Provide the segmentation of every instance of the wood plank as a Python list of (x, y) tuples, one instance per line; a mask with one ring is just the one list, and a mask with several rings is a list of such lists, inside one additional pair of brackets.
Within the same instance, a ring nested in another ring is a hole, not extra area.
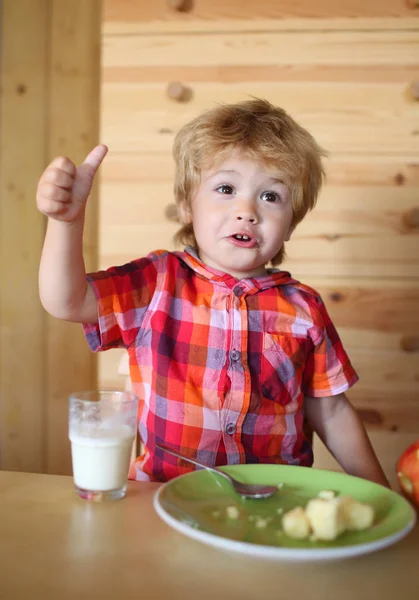
[(370, 425), (376, 427), (394, 431), (418, 431), (419, 423), (419, 414), (418, 363), (417, 358), (411, 357), (407, 362), (402, 355), (390, 353), (381, 353), (375, 354), (353, 352), (349, 347), (350, 357), (360, 377), (360, 381), (348, 392), (348, 396), (355, 407), (361, 411), (370, 411), (371, 417), (369, 420), (366, 412), (366, 418)]
[(126, 33), (174, 31), (179, 32), (202, 31), (200, 32), (252, 29), (268, 30), (277, 29), (320, 29), (403, 28), (414, 27), (417, 19), (417, 11), (403, 0), (394, 0), (383, 2), (376, 0), (367, 3), (359, 0), (347, 0), (338, 3), (325, 0), (318, 2), (303, 2), (264, 0), (256, 3), (252, 0), (193, 0), (189, 11), (179, 12), (169, 8), (165, 0), (155, 0), (151, 2), (144, 0), (105, 0), (104, 9), (104, 33)]
[[(419, 280), (414, 279), (405, 281), (383, 279), (340, 278), (333, 280), (312, 276), (304, 281), (319, 291), (334, 322), (339, 323), (339, 328), (349, 330), (356, 329), (355, 335), (361, 332), (365, 334), (371, 333), (396, 334), (399, 342), (403, 334), (414, 332), (419, 333)], [(365, 348), (364, 340), (358, 344), (355, 337), (347, 342), (354, 348)], [(400, 342), (397, 347), (381, 346), (382, 350), (400, 350)], [(379, 350), (381, 345), (376, 345), (373, 350)]]
[(310, 2), (295, 2), (291, 0), (282, 0), (278, 2), (274, 0), (260, 0), (256, 3), (252, 0), (196, 0), (191, 3), (191, 8), (186, 12), (179, 12), (171, 8), (165, 0), (155, 0), (151, 2), (144, 0), (104, 0), (104, 21), (123, 22), (131, 21), (142, 22), (147, 22), (155, 20), (228, 19), (240, 17), (241, 20), (260, 18), (280, 19), (293, 17), (302, 18), (328, 18), (349, 17), (353, 18), (366, 17), (391, 17), (396, 18), (417, 14), (404, 0), (392, 0), (384, 2), (380, 0), (371, 0), (367, 3), (362, 0), (342, 0), (338, 3), (327, 0), (318, 0), (314, 3)]
[[(327, 184), (339, 186), (391, 186), (396, 188), (405, 187), (414, 187), (419, 185), (419, 161), (401, 156), (351, 155), (340, 154), (339, 156), (333, 155), (326, 162)], [(173, 182), (174, 172), (174, 163), (170, 154), (156, 154), (146, 150), (142, 152), (118, 152), (111, 149), (101, 168), (101, 178), (102, 184), (105, 189), (109, 183), (153, 182), (157, 185), (164, 182)], [(124, 194), (124, 199), (128, 195)]]
[(45, 463), (44, 444), (45, 431), (44, 406), (45, 341), (44, 334), (44, 312), (39, 301), (37, 276), (39, 259), (44, 233), (43, 219), (36, 209), (34, 199), (34, 185), (45, 162), (46, 84), (47, 30), (48, 0), (4, 0), (2, 4), (1, 27), (1, 39), (0, 166), (0, 268), (2, 275), (0, 302), (0, 469), (42, 472)]
[[(417, 196), (419, 188), (400, 188), (396, 189), (389, 187), (345, 187), (326, 185), (321, 194), (316, 207), (306, 217), (298, 226), (295, 232), (297, 238), (325, 237), (329, 241), (333, 242), (345, 236), (356, 240), (362, 237), (373, 237), (379, 239), (384, 243), (387, 238), (397, 236), (400, 244), (404, 244), (405, 240), (412, 238), (419, 231), (417, 227), (409, 227), (405, 219), (418, 204)], [(398, 203), (395, 206), (395, 197)]]
[(347, 82), (383, 83), (402, 83), (406, 86), (406, 82), (414, 81), (419, 78), (419, 67), (415, 65), (359, 65), (355, 67), (351, 65), (301, 65), (297, 64), (277, 65), (231, 65), (227, 64), (202, 67), (178, 65), (166, 66), (127, 66), (121, 65), (102, 68), (102, 82), (107, 83), (166, 83), (172, 81), (181, 81), (191, 84), (199, 82), (210, 83), (210, 82), (227, 83), (254, 82), (324, 82), (328, 83)]
[[(51, 27), (51, 58), (49, 66), (50, 84), (50, 103), (49, 160), (58, 155), (67, 155), (79, 163), (97, 142), (99, 134), (99, 92), (101, 0), (92, 0), (87, 3), (82, 0), (73, 0), (72, 4), (64, 0), (53, 0)], [(68, 436), (67, 400), (69, 393), (82, 389), (96, 388), (97, 382), (96, 358), (90, 351), (83, 337), (80, 326), (48, 318), (48, 369), (47, 420), (48, 424), (47, 453), (47, 473), (71, 473), (71, 461)], [(97, 186), (89, 200), (85, 230), (85, 258), (87, 269), (94, 270), (97, 264)]]
[(275, 83), (252, 82), (227, 85), (215, 83), (207, 84), (201, 83), (191, 86), (193, 97), (190, 102), (176, 103), (168, 98), (165, 84), (104, 84), (103, 89), (102, 139), (107, 143), (112, 151), (125, 152), (142, 152), (146, 147), (148, 152), (170, 154), (175, 134), (188, 121), (205, 110), (214, 107), (218, 103), (231, 103), (247, 99), (252, 96), (265, 98), (288, 111), (301, 125), (305, 126), (330, 153), (390, 155), (400, 154), (416, 161), (419, 154), (419, 119), (418, 106), (406, 96), (408, 84), (328, 83), (318, 83), (314, 85), (309, 82)]
[(191, 33), (187, 35), (166, 34), (144, 35), (107, 35), (103, 37), (103, 67), (152, 67), (185, 66), (202, 68), (232, 65), (242, 66), (295, 65), (307, 66), (318, 65), (349, 66), (386, 65), (418, 66), (419, 46), (419, 28), (410, 30), (379, 31), (295, 31), (269, 32), (223, 33), (206, 35)]
[(197, 33), (203, 34), (234, 33), (276, 32), (291, 31), (297, 32), (306, 31), (316, 31), (320, 32), (327, 31), (387, 31), (396, 30), (411, 31), (417, 29), (417, 18), (416, 13), (409, 16), (397, 18), (391, 17), (374, 17), (352, 18), (348, 17), (336, 18), (299, 18), (269, 19), (257, 18), (247, 21), (240, 19), (189, 20), (157, 21), (108, 21), (103, 24), (103, 36), (153, 35), (158, 34), (175, 34), (179, 35)]
[(287, 247), (288, 257), (282, 265), (285, 270), (289, 270), (296, 277), (303, 280), (312, 273), (325, 277), (393, 277), (397, 279), (408, 277), (414, 278), (419, 276), (418, 236), (405, 237), (402, 244), (400, 236), (394, 236), (385, 240), (379, 238), (342, 236), (338, 239), (323, 237), (311, 238), (309, 244), (306, 239), (296, 234)]

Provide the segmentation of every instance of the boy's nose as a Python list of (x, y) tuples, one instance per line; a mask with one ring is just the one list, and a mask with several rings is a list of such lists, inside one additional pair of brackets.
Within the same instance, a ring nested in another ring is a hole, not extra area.
[(249, 223), (256, 224), (258, 221), (257, 212), (254, 204), (249, 202), (250, 203), (243, 203), (236, 207), (236, 219), (240, 221), (251, 222)]
[(242, 220), (246, 222), (251, 222), (249, 223), (256, 224), (257, 222), (257, 217), (254, 215), (247, 215), (242, 213), (236, 216), (237, 220)]

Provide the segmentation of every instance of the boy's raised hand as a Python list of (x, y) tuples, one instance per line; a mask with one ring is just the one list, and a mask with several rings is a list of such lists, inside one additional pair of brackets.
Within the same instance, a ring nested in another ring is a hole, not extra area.
[(71, 160), (65, 157), (59, 157), (53, 160), (43, 173), (37, 186), (37, 204), (39, 211), (50, 218), (69, 223), (76, 221), (84, 216), (84, 208), (93, 183), (94, 178), (99, 167), (107, 153), (109, 149), (104, 145), (98, 145), (89, 153), (83, 163), (77, 167)]

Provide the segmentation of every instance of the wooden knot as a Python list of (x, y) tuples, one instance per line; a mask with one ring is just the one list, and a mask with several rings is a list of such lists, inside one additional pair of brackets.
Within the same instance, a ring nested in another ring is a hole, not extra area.
[(415, 9), (419, 8), (419, 0), (406, 0), (406, 5), (407, 3), (408, 8)]
[(343, 294), (339, 292), (332, 292), (330, 295), (330, 300), (337, 303), (342, 301), (344, 298)]
[(187, 12), (191, 10), (193, 6), (193, 0), (167, 0), (167, 4), (169, 8), (178, 12)]
[(184, 102), (188, 101), (191, 97), (191, 92), (189, 88), (180, 82), (169, 82), (167, 89), (167, 94), (169, 98), (178, 102)]
[(419, 100), (419, 81), (413, 81), (410, 86), (410, 93), (413, 99), (417, 101)]
[(178, 222), (180, 221), (178, 208), (176, 204), (172, 203), (166, 206), (164, 213), (166, 218), (170, 221), (174, 222)]
[(406, 212), (403, 216), (403, 221), (405, 225), (408, 229), (415, 229), (419, 227), (419, 207), (414, 207)]
[(401, 186), (405, 184), (406, 178), (404, 174), (399, 172), (394, 177), (394, 183), (399, 186)]
[(400, 342), (400, 346), (403, 351), (411, 353), (418, 352), (419, 352), (419, 336), (411, 335), (406, 335), (401, 338)]
[(326, 238), (327, 241), (333, 242), (338, 241), (341, 237), (341, 235), (339, 234), (326, 234), (325, 238)]

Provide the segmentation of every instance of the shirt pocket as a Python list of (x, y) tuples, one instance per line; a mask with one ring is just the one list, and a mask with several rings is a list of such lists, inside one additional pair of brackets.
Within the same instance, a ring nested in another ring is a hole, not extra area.
[(291, 408), (290, 404), (302, 402), (302, 386), (305, 366), (312, 342), (308, 337), (297, 337), (287, 333), (264, 333), (263, 342), (263, 349), (261, 363), (261, 392), (265, 398)]

